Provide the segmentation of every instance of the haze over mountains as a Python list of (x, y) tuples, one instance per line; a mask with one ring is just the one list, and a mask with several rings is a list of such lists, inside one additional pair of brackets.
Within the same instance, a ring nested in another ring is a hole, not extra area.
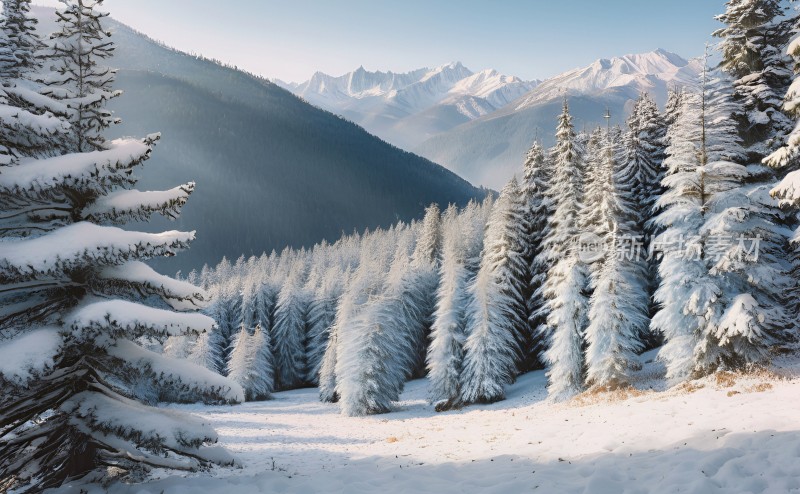
[(317, 72), (308, 81), (301, 83), (276, 82), (315, 105), (329, 110), (357, 123), (373, 134), (406, 149), (411, 149), (433, 136), (500, 109), (534, 88), (538, 82), (524, 81), (516, 77), (501, 74), (491, 69), (473, 72), (457, 61), (431, 69), (425, 68), (405, 73), (383, 72), (370, 72), (361, 67), (352, 72), (336, 77)]
[(473, 183), (499, 189), (515, 173), (519, 172), (525, 154), (536, 135), (546, 144), (551, 144), (563, 98), (567, 95), (577, 129), (605, 124), (603, 117), (608, 107), (612, 115), (611, 124), (623, 124), (631, 104), (644, 91), (648, 92), (663, 106), (669, 86), (695, 85), (701, 70), (701, 62), (687, 59), (661, 49), (652, 52), (598, 60), (588, 66), (572, 70), (543, 81), (524, 81), (489, 70), (474, 74), (457, 62), (433, 70), (423, 69), (405, 74), (368, 72), (363, 69), (336, 78), (319, 73), (305, 83), (285, 86), (310, 102), (352, 120), (397, 145), (413, 151), (447, 167)]
[[(167, 272), (201, 267), (203, 263), (216, 264), (224, 255), (233, 258), (291, 246), (300, 247), (338, 239), (341, 234), (421, 218), (425, 207), (434, 202), (444, 207), (451, 202), (462, 205), (485, 194), (451, 172), (431, 162), (383, 142), (356, 125), (306, 103), (272, 82), (170, 49), (109, 18), (107, 25), (113, 32), (117, 49), (110, 65), (119, 69), (116, 86), (125, 92), (109, 105), (124, 122), (112, 128), (110, 136), (142, 136), (158, 131), (164, 135), (147, 166), (141, 170), (140, 190), (166, 189), (194, 179), (198, 186), (177, 222), (154, 221), (146, 228), (197, 230), (197, 239), (190, 250), (161, 265)], [(43, 34), (55, 31), (54, 10), (35, 8)]]

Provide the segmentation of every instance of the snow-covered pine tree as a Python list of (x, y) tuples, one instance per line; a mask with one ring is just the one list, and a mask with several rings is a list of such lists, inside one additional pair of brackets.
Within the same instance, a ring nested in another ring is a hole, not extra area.
[(372, 247), (366, 240), (362, 238), (360, 258), (357, 267), (349, 279), (338, 305), (326, 348), (320, 367), (319, 378), (320, 401), (332, 403), (338, 402), (340, 397), (340, 378), (347, 370), (346, 363), (342, 361), (343, 352), (352, 350), (356, 354), (359, 347), (358, 336), (358, 331), (353, 329), (356, 321), (365, 307), (370, 297), (378, 292), (380, 279), (382, 271), (382, 264)]
[(668, 380), (679, 381), (688, 378), (694, 369), (694, 350), (708, 321), (717, 319), (717, 301), (720, 295), (718, 287), (710, 278), (706, 264), (701, 257), (702, 247), (697, 240), (704, 221), (704, 208), (707, 194), (703, 172), (706, 158), (701, 138), (705, 118), (702, 114), (703, 98), (700, 94), (686, 92), (682, 95), (681, 108), (674, 123), (669, 127), (666, 138), (668, 143), (665, 160), (666, 176), (662, 183), (666, 189), (656, 204), (662, 211), (654, 221), (663, 231), (654, 239), (662, 256), (659, 267), (660, 285), (654, 296), (660, 308), (651, 321), (651, 328), (664, 336), (665, 344), (659, 352), (659, 358), (666, 362)]
[(652, 233), (647, 225), (654, 215), (654, 206), (661, 192), (661, 181), (663, 177), (663, 169), (664, 151), (663, 144), (666, 128), (657, 106), (648, 93), (642, 93), (636, 102), (632, 113), (628, 120), (628, 129), (624, 135), (623, 152), (625, 160), (618, 169), (616, 180), (619, 192), (630, 199), (636, 214), (637, 231), (633, 233), (644, 236)]
[(1, 52), (0, 65), (2, 72), (1, 77), (13, 80), (33, 74), (39, 71), (41, 64), (36, 55), (46, 46), (37, 33), (36, 28), (38, 20), (30, 14), (30, 0), (5, 0), (2, 7), (2, 22), (0, 29), (3, 33), (1, 46), (4, 48)]
[[(663, 332), (666, 342), (658, 357), (667, 363), (667, 377), (674, 381), (708, 373), (720, 368), (738, 368), (764, 358), (770, 345), (780, 337), (780, 331), (786, 320), (779, 298), (786, 286), (785, 263), (781, 255), (784, 238), (776, 219), (780, 213), (766, 196), (764, 186), (746, 185), (749, 170), (741, 164), (746, 158), (732, 115), (736, 112), (729, 82), (724, 78), (712, 78), (704, 71), (700, 94), (685, 94), (681, 115), (668, 132), (667, 175), (663, 182), (666, 191), (658, 202), (663, 211), (656, 220), (664, 229), (657, 240), (663, 247), (663, 258), (659, 269), (662, 281), (655, 298), (663, 307), (654, 317), (650, 326)], [(761, 245), (753, 245), (760, 237)], [(757, 255), (750, 249), (758, 249)]]
[(30, 156), (54, 156), (68, 138), (70, 126), (64, 119), (66, 107), (58, 102), (41, 94), (42, 85), (35, 81), (41, 69), (36, 53), (44, 45), (36, 32), (37, 20), (30, 15), (30, 0), (9, 0), (2, 3), (2, 17), (0, 21), (0, 90), (0, 106), (3, 110), (0, 120), (0, 166), (16, 163), (20, 158)]
[(580, 218), (580, 227), (589, 232), (593, 232), (598, 228), (605, 228), (605, 225), (599, 227), (604, 216), (597, 208), (604, 196), (603, 191), (605, 184), (603, 177), (604, 173), (603, 166), (604, 149), (606, 138), (606, 130), (597, 126), (588, 136), (582, 158), (584, 166), (583, 181), (583, 194), (585, 205)]
[[(389, 360), (389, 354), (378, 355), (377, 352), (385, 351), (379, 338), (384, 334), (379, 325), (368, 326), (372, 318), (369, 312), (372, 299), (379, 297), (384, 287), (383, 279), (385, 270), (384, 263), (376, 253), (366, 249), (370, 245), (365, 242), (361, 261), (340, 303), (334, 328), (328, 348), (335, 344), (335, 350), (325, 354), (320, 377), (320, 396), (323, 401), (338, 401), (345, 415), (361, 415), (387, 412), (395, 389), (376, 389), (375, 393), (385, 393), (375, 399), (367, 394), (365, 378), (361, 371), (377, 359)], [(335, 389), (330, 389), (331, 383)]]
[[(242, 315), (241, 304), (242, 300), (240, 280), (232, 276), (230, 271), (218, 271), (217, 274), (222, 281), (214, 287), (211, 293), (212, 301), (203, 312), (217, 322), (216, 336), (207, 339), (208, 343), (220, 345), (218, 349), (206, 348), (214, 353), (218, 353), (220, 358), (220, 365), (224, 370), (224, 362), (227, 362), (232, 342), (242, 325)], [(231, 265), (226, 264), (224, 258), (221, 267), (226, 268)]]
[(641, 223), (633, 202), (627, 191), (623, 192), (618, 189), (613, 172), (616, 168), (614, 161), (614, 146), (607, 136), (602, 152), (603, 168), (607, 171), (602, 175), (609, 185), (603, 188), (604, 195), (600, 209), (606, 215), (602, 220), (609, 224), (608, 247), (599, 271), (595, 274), (594, 289), (590, 302), (589, 324), (586, 330), (587, 349), (586, 353), (587, 383), (595, 386), (615, 388), (627, 384), (629, 371), (634, 365), (636, 353), (643, 347), (640, 337), (648, 326), (649, 318), (648, 274), (644, 253), (636, 250)]
[(557, 143), (552, 155), (554, 171), (552, 194), (556, 209), (550, 220), (545, 246), (547, 256), (554, 261), (549, 270), (542, 292), (547, 301), (547, 324), (541, 329), (549, 345), (543, 356), (548, 365), (549, 393), (556, 400), (565, 399), (581, 391), (583, 377), (582, 341), (588, 310), (588, 301), (584, 291), (587, 285), (587, 271), (579, 256), (577, 245), (580, 234), (579, 223), (581, 215), (583, 196), (583, 168), (575, 143), (575, 137), (568, 105), (565, 99), (557, 130)]
[[(794, 77), (783, 99), (783, 111), (796, 121), (795, 126), (786, 139), (785, 144), (764, 159), (764, 163), (776, 168), (793, 170), (800, 154), (800, 76), (800, 30), (796, 31), (785, 52), (794, 59)], [(773, 195), (796, 206), (800, 204), (800, 171), (791, 171), (773, 191)], [(800, 25), (800, 15), (795, 17), (795, 23)]]
[[(136, 180), (131, 171), (146, 162), (159, 135), (152, 135), (144, 139), (96, 140), (87, 152), (57, 155), (60, 143), (55, 139), (49, 153), (20, 155), (16, 166), (0, 166), (0, 207), (4, 212), (0, 227), (0, 356), (36, 349), (36, 358), (16, 375), (3, 375), (0, 410), (0, 490), (40, 491), (96, 471), (102, 475), (110, 466), (122, 472), (154, 467), (195, 471), (212, 463), (228, 464), (234, 460), (222, 450), (211, 445), (218, 437), (206, 423), (175, 411), (154, 409), (138, 401), (137, 390), (143, 379), (151, 379), (149, 397), (180, 399), (201, 396), (207, 402), (240, 402), (244, 393), (237, 384), (191, 364), (171, 360), (133, 343), (140, 337), (164, 339), (170, 336), (210, 331), (215, 323), (208, 316), (187, 312), (202, 307), (207, 296), (197, 287), (158, 274), (141, 260), (172, 255), (189, 245), (195, 234), (173, 231), (157, 234), (129, 231), (112, 226), (149, 218), (154, 212), (174, 217), (193, 189), (193, 184), (162, 192), (134, 191)], [(8, 126), (2, 126), (2, 142), (9, 142)]]
[(536, 330), (546, 321), (544, 309), (545, 304), (540, 292), (546, 277), (549, 264), (544, 262), (544, 242), (547, 235), (549, 218), (553, 211), (553, 206), (549, 190), (552, 177), (552, 166), (539, 142), (534, 142), (527, 155), (524, 167), (523, 179), (520, 187), (523, 198), (523, 210), (522, 214), (524, 231), (523, 244), (525, 248), (524, 263), (527, 269), (523, 291), (523, 298), (526, 302), (527, 330), (526, 340), (523, 345), (522, 366), (521, 371), (531, 370), (542, 366), (539, 356), (544, 347), (539, 334)]
[(790, 61), (783, 49), (788, 41), (787, 25), (781, 21), (786, 9), (785, 2), (779, 0), (728, 0), (726, 4), (726, 12), (716, 18), (726, 26), (714, 32), (714, 36), (721, 38), (720, 49), (722, 56), (720, 67), (734, 79), (734, 100), (739, 106), (737, 116), (738, 130), (748, 154), (748, 162), (759, 162), (783, 143), (792, 126), (791, 119), (783, 112), (782, 99), (791, 82)]
[(63, 103), (67, 107), (72, 136), (71, 149), (80, 152), (91, 151), (103, 142), (102, 132), (118, 120), (106, 106), (108, 101), (123, 93), (112, 88), (116, 72), (103, 64), (112, 57), (114, 48), (110, 33), (102, 27), (103, 20), (109, 14), (97, 11), (104, 0), (61, 0), (65, 5), (56, 11), (60, 30), (52, 35), (51, 50), (48, 66), (49, 70), (42, 81), (48, 85), (44, 93)]
[(668, 145), (666, 131), (670, 126), (674, 125), (684, 105), (683, 100), (686, 93), (685, 89), (682, 87), (669, 87), (667, 94), (667, 99), (664, 108), (664, 113), (665, 136), (664, 145)]
[[(628, 120), (628, 129), (624, 134), (621, 166), (615, 171), (616, 189), (621, 196), (631, 202), (635, 216), (634, 230), (626, 234), (638, 239), (643, 257), (648, 257), (653, 236), (658, 233), (652, 220), (656, 215), (656, 203), (662, 192), (661, 182), (664, 177), (663, 163), (666, 128), (663, 116), (659, 114), (657, 105), (647, 93), (642, 93), (634, 106), (633, 112)], [(645, 288), (648, 298), (652, 297), (658, 285), (658, 263), (653, 256), (647, 264), (649, 282)], [(645, 326), (642, 338), (646, 348), (654, 348), (661, 345), (660, 335), (651, 331)], [(651, 302), (651, 314), (656, 311), (655, 303)]]
[(468, 288), (476, 276), (479, 267), (485, 227), (485, 216), (479, 204), (472, 202), (459, 214), (457, 208), (451, 205), (445, 212), (442, 222), (442, 259), (439, 271), (440, 282), (437, 292), (437, 303), (430, 343), (426, 359), (429, 382), (429, 395), (431, 402), (436, 404), (436, 411), (443, 411), (461, 405), (460, 383), (464, 352), (463, 348), (466, 338), (466, 308), (469, 303), (470, 297)]
[(740, 369), (749, 364), (766, 360), (773, 345), (786, 338), (785, 329), (790, 323), (782, 300), (791, 285), (787, 275), (790, 265), (784, 250), (789, 233), (782, 227), (783, 215), (776, 202), (768, 196), (769, 187), (760, 180), (750, 180), (764, 175), (760, 165), (745, 166), (747, 155), (731, 115), (739, 113), (739, 106), (733, 96), (734, 88), (727, 77), (718, 73), (708, 82), (705, 94), (705, 144), (708, 164), (706, 174), (708, 201), (705, 207), (706, 218), (700, 235), (708, 239), (704, 246), (710, 272), (720, 287), (720, 320), (711, 321), (701, 336), (701, 343), (695, 350), (695, 373), (705, 374), (721, 369)]
[(347, 333), (358, 332), (359, 336), (349, 345), (344, 345), (341, 359), (343, 372), (337, 373), (340, 377), (338, 389), (343, 414), (354, 416), (388, 412), (392, 402), (398, 400), (407, 379), (411, 377), (418, 357), (418, 349), (425, 336), (425, 320), (422, 316), (422, 305), (417, 273), (411, 264), (410, 254), (411, 238), (405, 235), (400, 238), (392, 264), (379, 295), (371, 298), (358, 318), (354, 319), (352, 329)]
[(342, 309), (342, 301), (337, 309), (337, 318), (331, 328), (323, 356), (320, 365), (318, 384), (320, 401), (328, 403), (334, 403), (338, 402), (338, 395), (336, 392), (336, 371), (338, 346), (338, 334), (340, 329), (336, 322), (339, 313)]
[[(594, 234), (594, 239), (604, 245), (608, 242), (611, 226), (608, 220), (609, 214), (608, 203), (614, 170), (613, 155), (607, 155), (606, 150), (610, 137), (605, 129), (596, 128), (590, 135), (586, 148), (584, 163), (585, 169), (584, 177), (583, 204), (580, 219), (580, 226), (581, 234)], [(590, 277), (589, 284), (590, 290), (593, 285), (595, 277), (602, 267), (604, 256), (599, 253), (593, 255), (586, 255), (585, 259)]]
[(250, 342), (251, 336), (245, 326), (242, 326), (237, 334), (235, 335), (226, 365), (226, 373), (227, 377), (238, 384), (247, 392), (247, 387), (249, 378), (251, 353), (249, 349), (253, 346)]
[(307, 370), (306, 382), (319, 384), (320, 371), (325, 353), (327, 349), (331, 331), (335, 321), (337, 308), (346, 284), (349, 274), (342, 271), (339, 266), (331, 266), (326, 271), (309, 305), (308, 318), (308, 335), (306, 348)]
[(253, 355), (251, 361), (251, 376), (248, 387), (246, 390), (249, 395), (249, 399), (256, 401), (270, 399), (274, 388), (274, 376), (272, 346), (269, 332), (259, 324), (256, 328), (251, 340)]
[(305, 343), (307, 336), (308, 305), (309, 301), (304, 285), (306, 273), (306, 268), (302, 259), (298, 259), (292, 266), (292, 271), (282, 287), (278, 297), (275, 312), (275, 320), (271, 336), (273, 346), (276, 389), (284, 390), (296, 388), (306, 384), (306, 373)]
[(205, 332), (197, 336), (190, 344), (187, 360), (194, 364), (205, 368), (219, 374), (223, 374), (225, 370), (223, 349), (227, 346), (217, 326), (213, 329)]
[(522, 197), (515, 177), (504, 188), (494, 206), (486, 230), (479, 273), (469, 288), (470, 299), (466, 312), (466, 340), (464, 346), (464, 358), (460, 383), (462, 403), (490, 403), (505, 399), (505, 386), (515, 380), (520, 353), (519, 331), (525, 324), (525, 303), (521, 291), (521, 283), (527, 270), (524, 264), (523, 225), (521, 214)]
[(257, 401), (269, 399), (273, 390), (274, 381), (272, 363), (272, 352), (268, 333), (258, 325), (252, 334), (243, 326), (235, 338), (227, 365), (227, 374), (230, 379), (237, 383), (244, 389), (247, 401)]
[[(800, 204), (800, 158), (800, 110), (800, 46), (800, 15), (796, 14), (785, 22), (791, 22), (794, 26), (794, 37), (788, 45), (786, 52), (794, 61), (794, 77), (784, 96), (783, 105), (784, 113), (794, 120), (794, 127), (786, 138), (783, 146), (777, 149), (763, 160), (764, 164), (777, 169), (777, 174), (780, 179), (771, 191), (771, 195), (779, 200), (782, 206), (796, 211)], [(800, 310), (800, 245), (798, 241), (800, 237), (796, 231), (788, 250), (793, 263), (792, 275), (795, 281), (795, 285), (787, 297), (789, 301), (787, 305), (794, 315), (795, 321)], [(788, 224), (792, 227), (796, 227), (797, 215), (790, 215)]]
[(426, 369), (426, 355), (436, 307), (436, 293), (438, 285), (438, 266), (440, 261), (442, 237), (441, 228), (441, 213), (437, 204), (433, 204), (426, 209), (424, 218), (419, 229), (409, 274), (410, 278), (407, 283), (416, 285), (416, 291), (407, 293), (407, 297), (411, 297), (418, 310), (417, 321), (413, 321), (412, 324), (421, 326), (423, 331), (422, 337), (417, 339), (416, 358), (412, 374), (416, 378), (424, 377)]

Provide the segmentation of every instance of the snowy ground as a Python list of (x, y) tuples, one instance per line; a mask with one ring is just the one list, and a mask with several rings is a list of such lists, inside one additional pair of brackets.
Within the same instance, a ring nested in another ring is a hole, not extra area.
[(507, 401), (488, 406), (473, 406), (460, 411), (437, 413), (425, 401), (426, 381), (410, 382), (395, 413), (365, 418), (341, 417), (336, 405), (318, 403), (316, 389), (278, 393), (272, 401), (232, 407), (182, 407), (212, 420), (221, 436), (221, 442), (242, 461), (242, 469), (221, 469), (187, 478), (168, 477), (133, 487), (116, 485), (111, 493), (253, 493), (368, 492), (401, 493), (494, 492), (498, 493), (545, 492), (629, 493), (660, 492), (762, 492), (777, 493), (800, 492), (800, 363), (786, 360), (773, 371), (745, 376), (722, 374), (665, 392), (658, 363), (646, 363), (636, 382), (636, 392), (584, 395), (566, 404), (547, 403), (542, 371), (526, 375), (510, 388)]

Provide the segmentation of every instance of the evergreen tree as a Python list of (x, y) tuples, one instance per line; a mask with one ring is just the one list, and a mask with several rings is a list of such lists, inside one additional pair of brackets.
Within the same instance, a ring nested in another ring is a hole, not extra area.
[(16, 80), (40, 71), (41, 63), (36, 54), (46, 46), (37, 33), (36, 28), (38, 20), (30, 14), (30, 0), (5, 0), (2, 6), (2, 23), (0, 29), (3, 33), (2, 52), (0, 52), (0, 74), (4, 80)]
[(619, 192), (630, 199), (636, 215), (636, 235), (647, 236), (652, 233), (649, 223), (654, 216), (655, 204), (662, 191), (660, 185), (664, 175), (662, 165), (664, 158), (664, 139), (666, 132), (666, 127), (656, 104), (647, 93), (643, 93), (636, 102), (631, 116), (628, 120), (628, 130), (624, 136), (624, 160), (616, 173)]
[(251, 355), (250, 348), (252, 347), (251, 336), (245, 327), (246, 326), (242, 326), (238, 334), (234, 337), (232, 347), (229, 354), (226, 366), (226, 373), (227, 377), (237, 383), (244, 389), (247, 397), (247, 392), (251, 361)]
[[(380, 296), (383, 289), (383, 275), (384, 269), (381, 261), (371, 256), (366, 250), (357, 271), (340, 304), (332, 338), (336, 345), (335, 353), (330, 356), (326, 353), (325, 359), (332, 362), (323, 362), (323, 370), (331, 364), (335, 367), (333, 375), (320, 375), (321, 400), (326, 401), (338, 400), (345, 415), (363, 415), (389, 412), (389, 404), (398, 390), (391, 389), (385, 380), (386, 372), (369, 373), (378, 370), (373, 366), (381, 366), (390, 361), (389, 348), (383, 344), (390, 340), (385, 327), (379, 324), (370, 325), (373, 316), (369, 313), (371, 300)], [(332, 393), (329, 387), (331, 380), (335, 386)]]
[[(787, 322), (779, 297), (786, 287), (785, 262), (781, 257), (783, 239), (776, 221), (779, 211), (766, 197), (763, 186), (747, 185), (748, 169), (741, 164), (746, 158), (732, 115), (737, 111), (730, 85), (725, 78), (712, 79), (704, 72), (701, 94), (686, 95), (682, 114), (668, 132), (666, 191), (658, 203), (665, 209), (656, 220), (665, 229), (658, 240), (664, 247), (660, 270), (662, 281), (655, 297), (663, 308), (653, 317), (652, 326), (663, 332), (666, 342), (658, 356), (666, 362), (668, 379), (679, 380), (708, 373), (720, 368), (738, 368), (764, 359), (771, 344), (781, 337), (780, 328)], [(764, 240), (756, 256), (746, 244), (760, 238)], [(675, 243), (684, 243), (686, 248), (676, 248)]]
[[(217, 276), (224, 280), (212, 290), (212, 303), (205, 309), (205, 314), (217, 321), (218, 331), (218, 337), (211, 338), (208, 342), (219, 345), (218, 351), (222, 363), (227, 362), (232, 343), (242, 325), (241, 292), (239, 280), (230, 275), (224, 275), (218, 271)], [(226, 267), (224, 259), (221, 267)]]
[(437, 301), (432, 333), (426, 360), (428, 369), (429, 385), (429, 395), (431, 402), (436, 404), (437, 411), (443, 411), (461, 405), (461, 387), (460, 382), (463, 365), (464, 345), (466, 338), (466, 308), (469, 303), (470, 297), (468, 288), (476, 276), (479, 265), (485, 227), (485, 217), (478, 204), (471, 202), (460, 215), (454, 205), (447, 208), (442, 221), (442, 260), (439, 271), (440, 282), (437, 292)]
[(547, 323), (542, 329), (549, 346), (543, 356), (548, 365), (549, 391), (554, 400), (564, 399), (579, 392), (581, 388), (583, 367), (582, 348), (583, 331), (585, 327), (588, 308), (588, 302), (584, 291), (587, 285), (586, 267), (581, 261), (577, 247), (580, 234), (579, 223), (581, 215), (583, 196), (583, 167), (576, 148), (574, 131), (566, 100), (557, 130), (557, 143), (552, 156), (554, 173), (552, 195), (555, 202), (555, 211), (550, 221), (545, 246), (548, 258), (554, 260), (541, 293), (547, 298)]
[[(112, 225), (147, 219), (156, 212), (173, 217), (187, 199), (192, 187), (164, 192), (138, 192), (132, 170), (146, 162), (159, 136), (104, 141), (90, 152), (58, 155), (60, 142), (55, 138), (48, 150), (33, 154), (32, 148), (17, 148), (16, 166), (0, 166), (0, 207), (4, 212), (0, 227), (0, 337), (3, 353), (31, 347), (30, 336), (38, 342), (38, 357), (31, 360), (28, 377), (0, 376), (4, 391), (0, 399), (0, 485), (2, 489), (40, 491), (96, 471), (101, 475), (110, 467), (127, 473), (150, 467), (195, 470), (213, 463), (232, 463), (232, 458), (212, 445), (218, 437), (206, 423), (177, 412), (151, 408), (142, 402), (165, 398), (181, 401), (193, 396), (211, 403), (240, 402), (244, 392), (234, 383), (194, 365), (176, 363), (133, 342), (143, 338), (158, 339), (213, 330), (214, 320), (188, 311), (204, 307), (207, 296), (200, 288), (160, 275), (140, 261), (161, 256), (170, 256), (189, 245), (195, 234), (174, 231), (156, 234), (124, 230)], [(9, 126), (2, 126), (3, 144), (26, 136), (9, 136)]]
[(734, 100), (739, 106), (736, 116), (739, 134), (748, 153), (749, 161), (758, 162), (782, 144), (791, 127), (791, 121), (782, 108), (782, 95), (786, 93), (791, 81), (790, 61), (782, 50), (788, 40), (787, 24), (781, 22), (785, 9), (784, 2), (777, 0), (729, 0), (726, 4), (726, 13), (716, 17), (725, 27), (716, 31), (713, 36), (721, 38), (720, 49), (722, 56), (720, 67), (734, 79)]
[(256, 326), (254, 334), (251, 341), (252, 346), (251, 375), (247, 391), (250, 399), (254, 401), (270, 399), (274, 384), (274, 377), (272, 347), (269, 332), (259, 324)]
[(789, 234), (784, 231), (782, 213), (775, 202), (767, 196), (768, 187), (752, 177), (764, 176), (760, 166), (746, 166), (746, 153), (732, 118), (739, 110), (728, 77), (720, 76), (708, 83), (705, 112), (707, 122), (704, 126), (708, 165), (707, 178), (709, 196), (706, 208), (706, 221), (701, 234), (709, 239), (704, 246), (710, 274), (716, 279), (722, 293), (720, 319), (707, 326), (695, 351), (695, 372), (703, 374), (720, 369), (740, 369), (749, 364), (767, 360), (772, 346), (786, 338), (785, 330), (789, 323), (782, 297), (791, 287), (787, 274), (790, 267), (783, 248)]
[(528, 153), (525, 164), (521, 191), (523, 198), (523, 210), (522, 214), (524, 231), (523, 244), (526, 248), (523, 259), (527, 270), (523, 291), (523, 298), (526, 302), (528, 328), (528, 334), (523, 346), (523, 371), (541, 367), (539, 355), (544, 347), (536, 329), (545, 323), (545, 302), (540, 292), (546, 278), (549, 264), (544, 261), (544, 243), (548, 233), (549, 218), (553, 211), (553, 205), (550, 195), (550, 183), (552, 179), (551, 164), (539, 142), (534, 142)]
[(20, 158), (32, 156), (55, 156), (69, 134), (70, 126), (64, 119), (66, 109), (60, 103), (42, 95), (42, 85), (36, 82), (41, 68), (36, 53), (44, 45), (36, 32), (36, 19), (30, 16), (30, 0), (10, 0), (2, 3), (3, 15), (0, 22), (0, 107), (3, 111), (0, 120), (0, 165), (16, 164)]
[(470, 301), (467, 307), (466, 341), (464, 345), (464, 359), (461, 380), (461, 399), (463, 403), (490, 403), (504, 399), (505, 395), (504, 387), (515, 379), (520, 351), (517, 331), (525, 322), (525, 302), (522, 297), (520, 281), (524, 279), (526, 268), (524, 264), (522, 240), (521, 196), (516, 179), (512, 179), (503, 190), (492, 211), (486, 231), (480, 269), (476, 278), (469, 288)]
[[(644, 258), (651, 257), (647, 265), (649, 282), (642, 288), (648, 299), (652, 299), (658, 284), (658, 263), (654, 256), (649, 256), (652, 239), (658, 232), (653, 220), (657, 214), (656, 203), (663, 190), (661, 184), (664, 177), (663, 161), (666, 130), (663, 116), (659, 114), (658, 107), (647, 93), (643, 93), (637, 101), (628, 122), (628, 130), (624, 134), (621, 166), (615, 172), (616, 187), (623, 200), (627, 200), (633, 209), (634, 219), (633, 230), (624, 233), (635, 240), (635, 248)], [(643, 329), (641, 337), (646, 348), (656, 348), (662, 344), (660, 334), (649, 331), (648, 327), (637, 326)], [(650, 313), (654, 314), (657, 309), (654, 302), (650, 302)], [(678, 97), (671, 94), (672, 99)]]
[(102, 64), (113, 55), (114, 46), (111, 40), (111, 33), (103, 28), (102, 22), (109, 14), (98, 12), (97, 8), (102, 6), (103, 0), (62, 0), (64, 6), (56, 12), (61, 30), (52, 35), (50, 72), (44, 77), (49, 89), (44, 92), (66, 105), (73, 138), (70, 146), (74, 151), (83, 152), (99, 149), (105, 141), (101, 133), (118, 120), (106, 106), (108, 101), (123, 94), (112, 88), (116, 72)]
[(215, 328), (210, 331), (200, 334), (191, 345), (187, 357), (188, 361), (219, 374), (223, 374), (225, 368), (224, 363), (223, 350), (226, 344), (218, 328)]
[(259, 326), (254, 327), (254, 333), (251, 335), (244, 325), (234, 340), (227, 366), (227, 374), (230, 379), (237, 383), (244, 389), (247, 401), (256, 401), (269, 399), (273, 389), (274, 379), (272, 365), (272, 355), (269, 334)]
[(412, 293), (408, 291), (407, 296), (413, 296), (412, 303), (417, 306), (419, 319), (410, 323), (422, 326), (422, 337), (417, 339), (416, 357), (412, 376), (418, 378), (424, 377), (426, 369), (426, 355), (436, 308), (436, 295), (438, 284), (438, 276), (437, 271), (440, 260), (442, 239), (441, 226), (441, 214), (438, 206), (434, 204), (426, 209), (424, 218), (419, 228), (418, 236), (412, 258), (408, 283), (417, 285), (416, 291)]
[(306, 348), (306, 358), (308, 363), (306, 381), (314, 384), (319, 384), (320, 371), (329, 340), (330, 334), (336, 318), (336, 309), (345, 287), (348, 274), (342, 272), (338, 266), (331, 266), (327, 271), (322, 281), (309, 305), (308, 318), (308, 336)]
[(720, 294), (716, 285), (710, 278), (705, 262), (700, 257), (700, 247), (695, 240), (690, 247), (685, 242), (697, 238), (704, 221), (703, 211), (707, 193), (702, 173), (704, 164), (701, 138), (703, 129), (702, 98), (695, 93), (684, 93), (678, 119), (668, 128), (665, 166), (668, 172), (663, 182), (665, 190), (657, 205), (664, 210), (655, 220), (663, 230), (655, 240), (662, 254), (659, 270), (661, 282), (654, 296), (661, 308), (652, 319), (651, 328), (664, 334), (665, 342), (658, 356), (667, 363), (667, 378), (677, 382), (689, 377), (694, 367), (693, 353), (706, 322), (715, 318), (716, 302)]
[(593, 385), (608, 387), (617, 387), (628, 383), (628, 371), (634, 366), (636, 352), (643, 348), (640, 338), (649, 323), (648, 315), (649, 297), (647, 292), (648, 278), (644, 257), (636, 249), (638, 229), (641, 224), (634, 205), (627, 194), (620, 191), (611, 172), (615, 169), (613, 145), (607, 137), (602, 156), (609, 186), (605, 188), (601, 209), (605, 215), (603, 219), (609, 226), (608, 248), (594, 282), (595, 287), (590, 301), (589, 324), (586, 330), (587, 350), (586, 356), (587, 382)]
[(299, 260), (293, 266), (293, 270), (282, 287), (277, 301), (272, 338), (276, 384), (276, 388), (283, 390), (296, 388), (305, 384), (306, 374), (305, 341), (307, 336), (308, 298), (304, 288), (305, 268)]

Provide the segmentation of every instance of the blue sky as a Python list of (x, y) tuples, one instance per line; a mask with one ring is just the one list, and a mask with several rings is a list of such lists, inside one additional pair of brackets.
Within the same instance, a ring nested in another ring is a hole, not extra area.
[[(225, 61), (266, 77), (294, 81), (306, 80), (316, 69), (336, 76), (363, 65), (366, 69), (404, 71), (458, 60), (473, 70), (492, 68), (528, 79), (545, 78), (602, 58), (663, 48), (686, 57), (698, 56), (718, 24), (712, 17), (724, 10), (724, 0), (388, 0), (106, 0), (104, 6), (114, 17), (171, 46)], [(56, 0), (35, 0), (39, 5), (57, 5)]]

